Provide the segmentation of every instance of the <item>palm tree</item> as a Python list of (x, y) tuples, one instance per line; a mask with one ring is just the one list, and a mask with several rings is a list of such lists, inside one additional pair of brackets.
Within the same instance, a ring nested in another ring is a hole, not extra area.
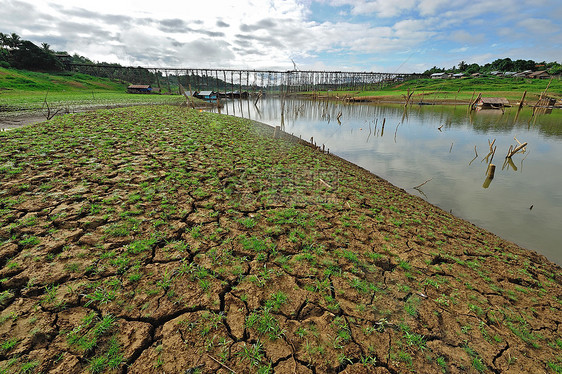
[(9, 45), (11, 48), (16, 49), (20, 46), (21, 42), (21, 40), (20, 36), (15, 33), (12, 33), (8, 40), (9, 44)]
[(50, 46), (48, 43), (43, 42), (42, 44), (41, 42), (42, 49), (47, 53), (51, 53)]
[(8, 46), (8, 41), (9, 36), (0, 32), (0, 47)]

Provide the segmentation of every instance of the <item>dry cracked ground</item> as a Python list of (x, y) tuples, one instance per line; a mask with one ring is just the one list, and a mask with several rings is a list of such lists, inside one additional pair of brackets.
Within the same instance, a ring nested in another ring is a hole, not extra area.
[(536, 253), (527, 251), (449, 214), (347, 162), (287, 136), (274, 138), (272, 128), (249, 121), (176, 107), (128, 108), (65, 116), (0, 135), (0, 373), (405, 373), (531, 373), (562, 372), (562, 269)]

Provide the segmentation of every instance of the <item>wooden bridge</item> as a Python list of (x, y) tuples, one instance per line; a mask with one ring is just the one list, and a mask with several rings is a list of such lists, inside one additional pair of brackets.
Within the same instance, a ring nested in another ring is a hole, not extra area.
[(345, 90), (375, 90), (387, 85), (407, 80), (421, 77), (421, 74), (333, 71), (318, 71), (294, 70), (288, 71), (232, 69), (195, 68), (122, 67), (117, 65), (82, 64), (70, 64), (70, 69), (87, 74), (123, 80), (135, 84), (150, 84), (169, 92), (177, 91), (181, 85), (194, 91), (209, 90), (217, 92), (254, 92), (283, 93), (308, 91)]

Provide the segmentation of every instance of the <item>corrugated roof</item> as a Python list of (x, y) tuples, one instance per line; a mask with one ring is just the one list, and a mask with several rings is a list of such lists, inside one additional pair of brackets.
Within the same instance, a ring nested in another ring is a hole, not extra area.
[(479, 101), (483, 104), (496, 105), (507, 105), (510, 103), (509, 102), (506, 98), (490, 97), (482, 97)]
[(547, 71), (537, 71), (535, 72), (534, 72), (528, 75), (531, 77), (536, 76), (537, 76), (545, 74), (548, 75)]
[(203, 96), (209, 96), (214, 94), (214, 92), (212, 91), (200, 91), (198, 94), (198, 95)]
[(129, 84), (128, 89), (146, 89), (150, 88), (150, 85), (130, 85)]

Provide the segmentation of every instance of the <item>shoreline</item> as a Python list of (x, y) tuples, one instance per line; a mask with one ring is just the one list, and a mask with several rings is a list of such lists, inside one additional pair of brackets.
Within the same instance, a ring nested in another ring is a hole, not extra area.
[[(262, 123), (174, 106), (141, 106), (78, 114), (27, 127), (22, 131), (1, 133), (3, 146), (0, 150), (0, 209), (1, 298), (0, 339), (17, 339), (4, 354), (14, 369), (35, 361), (37, 370), (83, 371), (98, 357), (114, 358), (118, 368), (133, 373), (160, 371), (172, 372), (197, 367), (206, 374), (226, 367), (242, 373), (251, 365), (281, 372), (336, 372), (344, 370), (375, 370), (380, 373), (464, 371), (529, 372), (557, 370), (560, 366), (562, 315), (562, 268), (537, 253), (518, 246), (449, 213), (336, 155), (322, 153), (317, 147), (285, 132), (274, 139), (275, 128)], [(42, 335), (31, 333), (34, 318)], [(100, 334), (96, 328), (104, 322), (106, 327)], [(87, 350), (83, 348), (87, 341), (95, 341)], [(113, 357), (116, 346), (121, 358)]]

